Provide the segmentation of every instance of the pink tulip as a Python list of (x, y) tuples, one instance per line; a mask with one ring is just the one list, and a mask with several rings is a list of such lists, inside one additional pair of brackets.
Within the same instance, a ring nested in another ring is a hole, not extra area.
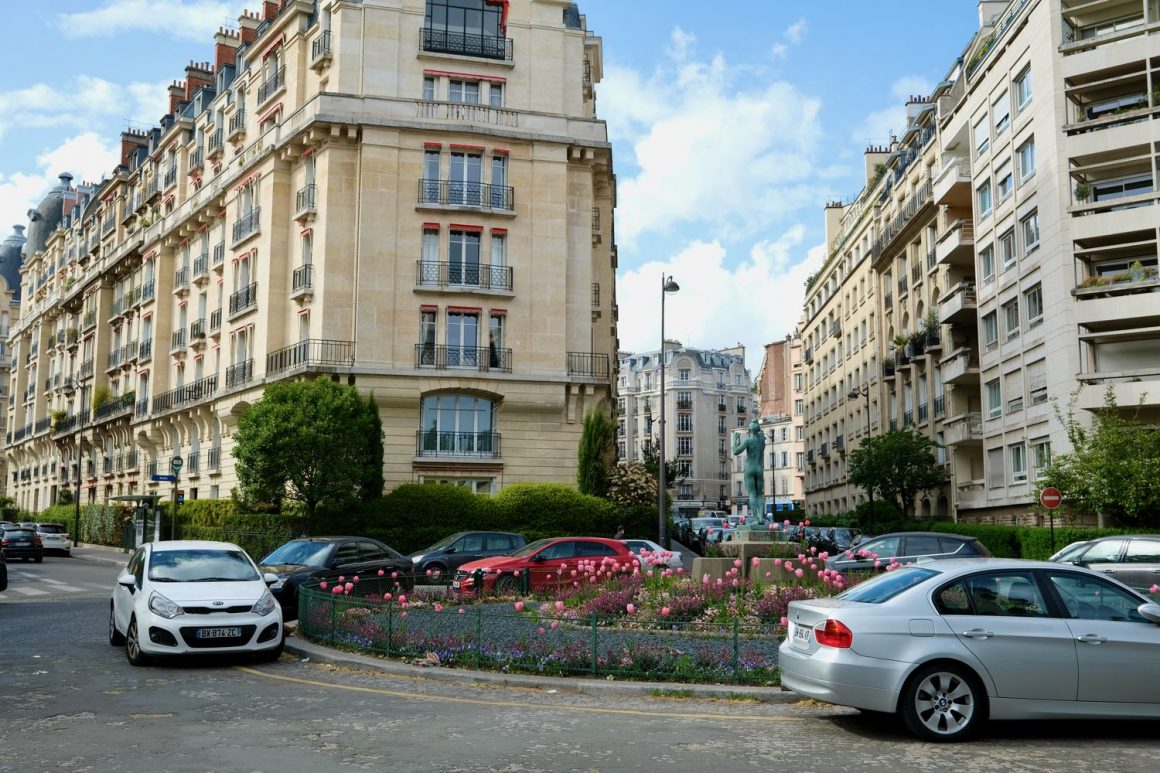
[(379, 569), (377, 573), (377, 576), (381, 577), (385, 575), (385, 570), (381, 569)]
[(345, 576), (339, 576), (338, 581), (341, 583), (345, 582)]
[(550, 628), (554, 630), (558, 627), (558, 621), (552, 621), (550, 624)]
[(359, 577), (356, 575), (352, 577), (352, 582), (356, 584), (359, 582)]
[(654, 575), (654, 571), (650, 569), (646, 572), (646, 576), (651, 579)]
[(732, 581), (732, 587), (736, 588), (739, 587), (739, 580), (735, 577)]
[(679, 574), (683, 574), (684, 572), (684, 568), (682, 567), (678, 567), (676, 571), (678, 575)]
[(626, 607), (627, 612), (630, 614), (634, 613), (636, 610), (635, 604), (629, 603)]
[(443, 610), (443, 606), (440, 602), (436, 602), (433, 607), (435, 612), (440, 614)]
[(337, 595), (341, 593), (342, 593), (344, 587), (340, 586), (337, 585), (333, 587), (332, 592), (333, 595)]
[(401, 604), (405, 604), (407, 603), (407, 599), (406, 595), (402, 594), (400, 594), (398, 598), (399, 603)]
[(1149, 592), (1154, 594), (1156, 593), (1160, 593), (1160, 584), (1158, 584), (1151, 587)]
[(383, 595), (383, 600), (388, 602), (392, 600), (392, 595), (391, 593), (387, 593)]
[(392, 572), (391, 574), (391, 578), (394, 579), (396, 579), (398, 575), (398, 573), (396, 572)]
[(325, 580), (320, 583), (320, 589), (325, 590), (328, 588), (328, 584)]
[(774, 562), (775, 567), (780, 567), (783, 563), (781, 558), (776, 558), (775, 557)]
[(538, 632), (540, 636), (545, 634), (545, 628), (541, 626), (541, 627), (538, 628)]
[(760, 563), (760, 558), (758, 557), (754, 557), (751, 562), (752, 566), (756, 566)]
[(558, 599), (555, 603), (555, 607), (558, 612), (562, 612), (564, 610), (565, 606), (564, 602)]
[(803, 577), (803, 570), (799, 568), (795, 571), (795, 575), (798, 579), (799, 578)]
[(874, 568), (880, 568), (881, 566), (881, 561), (879, 560), (875, 560), (873, 564)]
[(666, 606), (661, 608), (661, 615), (664, 616), (668, 616), (670, 613), (670, 608)]
[(773, 573), (768, 571), (765, 573), (765, 577), (767, 578), (771, 578), (772, 574)]
[(787, 617), (783, 616), (780, 620), (780, 624), (785, 627), (788, 623)]
[(514, 605), (515, 610), (518, 612), (522, 612), (525, 607), (524, 601), (517, 601)]
[(463, 615), (465, 614), (465, 609), (463, 608), (459, 608), (458, 610), (458, 614)]
[(354, 586), (355, 585), (351, 582), (347, 582), (344, 587), (346, 592), (349, 592), (353, 590)]

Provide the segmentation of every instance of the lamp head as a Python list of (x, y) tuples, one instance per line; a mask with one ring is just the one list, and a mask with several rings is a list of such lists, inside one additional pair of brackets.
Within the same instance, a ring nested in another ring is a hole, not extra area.
[(847, 396), (851, 399), (855, 399), (861, 396), (861, 392), (859, 388), (851, 388)]
[(680, 290), (679, 285), (675, 282), (671, 276), (668, 276), (663, 283), (663, 292), (668, 293), (674, 293)]

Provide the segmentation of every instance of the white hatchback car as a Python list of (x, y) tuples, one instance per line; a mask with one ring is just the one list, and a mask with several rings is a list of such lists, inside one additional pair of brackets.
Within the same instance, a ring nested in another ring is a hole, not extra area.
[(60, 552), (66, 557), (70, 557), (72, 544), (69, 533), (62, 525), (53, 523), (38, 523), (34, 525), (42, 541), (43, 549), (46, 554), (53, 551)]
[(256, 654), (265, 661), (278, 659), (285, 644), (281, 608), (267, 587), (277, 581), (275, 574), (263, 574), (243, 549), (233, 543), (205, 541), (148, 542), (137, 549), (117, 579), (110, 602), (109, 643), (115, 646), (124, 645), (127, 658), (132, 665), (146, 665), (153, 656), (244, 652)]

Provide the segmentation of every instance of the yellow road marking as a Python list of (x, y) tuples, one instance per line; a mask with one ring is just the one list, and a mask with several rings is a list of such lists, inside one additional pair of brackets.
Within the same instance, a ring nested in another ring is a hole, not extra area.
[(269, 679), (315, 687), (334, 689), (418, 700), (486, 706), (493, 709), (497, 706), (568, 711), (584, 713), (663, 718), (718, 720), (730, 722), (745, 721), (775, 722), (782, 721), (799, 721), (799, 717), (779, 716), (757, 716), (741, 714), (722, 715), (706, 713), (667, 712), (575, 706), (504, 700), (500, 701), (411, 693), (386, 689), (337, 684), (302, 678), (274, 674), (243, 666), (234, 666), (237, 670), (253, 675)]

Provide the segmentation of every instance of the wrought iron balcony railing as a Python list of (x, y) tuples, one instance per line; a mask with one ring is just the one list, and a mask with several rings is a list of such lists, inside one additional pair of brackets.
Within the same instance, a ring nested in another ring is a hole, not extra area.
[(313, 268), (313, 264), (305, 264), (295, 269), (292, 274), (292, 293), (298, 293), (312, 290)]
[(581, 375), (601, 379), (607, 379), (610, 375), (610, 359), (608, 354), (604, 353), (576, 352), (567, 352), (566, 356), (567, 362), (567, 370), (569, 375)]
[(95, 408), (93, 412), (93, 422), (97, 423), (129, 414), (133, 411), (135, 404), (135, 392), (128, 392)]
[(485, 347), (473, 347), (415, 344), (416, 368), (451, 369), (473, 369), (481, 371), (494, 370), (511, 373), (512, 349)]
[(513, 59), (513, 47), (512, 40), (496, 36), (445, 30), (428, 27), (422, 27), (422, 49), (429, 52), (444, 53), (508, 61)]
[(257, 283), (253, 282), (230, 295), (229, 302), (229, 315), (232, 317), (257, 307)]
[(440, 456), (498, 458), (500, 454), (500, 432), (446, 432), (417, 430), (416, 435), (416, 454), (421, 457)]
[(254, 362), (253, 358), (230, 366), (226, 369), (225, 376), (225, 386), (227, 389), (242, 385), (251, 381), (253, 377)]
[(153, 412), (157, 413), (195, 403), (208, 398), (213, 395), (217, 388), (217, 376), (213, 375), (169, 391), (153, 398)]
[(316, 198), (317, 186), (314, 184), (310, 184), (297, 191), (296, 195), (295, 212), (296, 217), (316, 211)]
[(308, 370), (315, 367), (332, 367), (351, 366), (354, 362), (354, 342), (342, 340), (307, 339), (268, 353), (266, 363), (266, 375), (271, 376), (297, 369)]
[(246, 238), (256, 233), (260, 230), (260, 207), (255, 207), (254, 209), (238, 218), (233, 225), (232, 230), (233, 243), (236, 244)]
[(514, 210), (514, 189), (510, 186), (451, 180), (442, 180), (425, 178), (418, 181), (418, 204), (457, 206), (501, 210)]
[(418, 285), (422, 287), (438, 287), (442, 288), (450, 286), (509, 291), (513, 290), (513, 272), (511, 266), (499, 266), (429, 261), (417, 261)]
[(260, 85), (257, 91), (257, 96), (258, 104), (261, 104), (274, 95), (285, 83), (285, 67), (282, 66), (268, 75), (267, 79)]

